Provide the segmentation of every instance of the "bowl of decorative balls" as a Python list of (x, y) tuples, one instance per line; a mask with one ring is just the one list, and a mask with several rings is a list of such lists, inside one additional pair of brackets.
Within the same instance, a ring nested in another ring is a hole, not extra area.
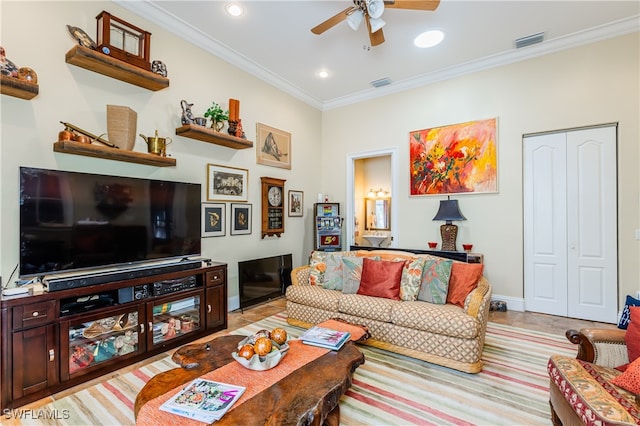
[(282, 328), (276, 328), (271, 331), (265, 330), (261, 330), (239, 342), (237, 351), (232, 353), (232, 357), (238, 362), (245, 367), (252, 370), (262, 371), (270, 369), (276, 366), (286, 354), (289, 348), (287, 341), (287, 332)]

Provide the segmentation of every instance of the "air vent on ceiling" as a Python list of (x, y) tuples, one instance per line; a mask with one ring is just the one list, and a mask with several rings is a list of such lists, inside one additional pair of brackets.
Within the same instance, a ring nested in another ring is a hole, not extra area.
[(391, 82), (392, 82), (390, 78), (386, 77), (386, 78), (379, 79), (374, 81), (371, 81), (370, 83), (373, 87), (377, 88), (391, 84)]
[(544, 40), (544, 32), (540, 32), (542, 33), (539, 33), (520, 38), (515, 40), (515, 48), (521, 48), (535, 44), (540, 43)]

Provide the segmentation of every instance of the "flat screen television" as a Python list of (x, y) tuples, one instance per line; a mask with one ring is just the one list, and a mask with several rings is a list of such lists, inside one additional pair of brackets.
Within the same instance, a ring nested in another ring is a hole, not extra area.
[(189, 183), (21, 167), (20, 178), (19, 276), (29, 277), (126, 265), (176, 258), (199, 256), (201, 251), (200, 214), (201, 184)]
[(243, 308), (257, 304), (278, 297), (283, 296), (287, 287), (291, 285), (292, 253), (264, 258), (238, 262), (240, 302), (240, 307)]

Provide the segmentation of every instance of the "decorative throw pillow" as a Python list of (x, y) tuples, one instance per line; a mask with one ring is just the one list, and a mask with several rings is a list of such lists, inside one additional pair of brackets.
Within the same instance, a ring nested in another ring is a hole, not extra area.
[(453, 261), (445, 259), (439, 259), (435, 260), (429, 259), (425, 261), (421, 278), (421, 282), (417, 299), (423, 301), (438, 304), (445, 304), (447, 301), (447, 297), (449, 289), (449, 284)]
[(625, 389), (630, 392), (637, 395), (640, 394), (640, 357), (630, 364), (624, 373), (618, 376), (611, 380), (611, 383), (615, 385)]
[(326, 271), (324, 275), (324, 281), (322, 285), (324, 289), (342, 290), (343, 285), (342, 274), (343, 265), (342, 258), (342, 254), (331, 253), (327, 253), (325, 261), (326, 265)]
[(449, 286), (446, 302), (464, 307), (464, 303), (467, 296), (470, 292), (476, 288), (478, 282), (482, 275), (484, 264), (471, 264), (459, 262), (454, 262), (451, 269), (451, 274), (449, 282)]
[(629, 322), (630, 318), (629, 307), (632, 306), (640, 306), (640, 300), (636, 299), (629, 295), (627, 295), (626, 300), (625, 306), (623, 310), (618, 324), (618, 328), (623, 329), (627, 329)]
[(400, 299), (407, 301), (416, 301), (420, 287), (425, 260), (424, 258), (417, 258), (409, 260), (406, 260), (402, 258), (397, 258), (393, 261), (402, 261), (405, 263), (402, 274), (400, 286)]
[(320, 251), (313, 251), (311, 255), (310, 264), (310, 285), (322, 285), (324, 281), (324, 277), (326, 270), (326, 252)]
[(363, 257), (356, 257), (346, 256), (342, 258), (343, 266), (342, 272), (343, 274), (343, 283), (342, 292), (345, 294), (356, 294), (360, 285), (361, 277), (362, 273)]
[(630, 306), (630, 321), (625, 336), (625, 341), (627, 348), (629, 362), (632, 363), (640, 357), (640, 306)]
[(364, 257), (361, 281), (357, 294), (399, 300), (400, 287), (400, 283), (404, 266), (404, 261), (398, 262), (379, 260), (374, 260)]

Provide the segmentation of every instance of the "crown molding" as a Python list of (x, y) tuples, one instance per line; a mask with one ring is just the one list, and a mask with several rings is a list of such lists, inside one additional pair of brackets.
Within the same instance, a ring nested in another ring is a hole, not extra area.
[(402, 80), (394, 81), (391, 85), (369, 89), (324, 102), (310, 95), (305, 91), (222, 43), (195, 28), (188, 23), (169, 13), (147, 0), (142, 1), (112, 0), (116, 4), (144, 18), (152, 21), (183, 39), (193, 44), (301, 101), (317, 109), (324, 111), (390, 95), (465, 75), (537, 57), (610, 38), (640, 31), (640, 14), (635, 16), (554, 39), (520, 49), (513, 49), (498, 54)]

